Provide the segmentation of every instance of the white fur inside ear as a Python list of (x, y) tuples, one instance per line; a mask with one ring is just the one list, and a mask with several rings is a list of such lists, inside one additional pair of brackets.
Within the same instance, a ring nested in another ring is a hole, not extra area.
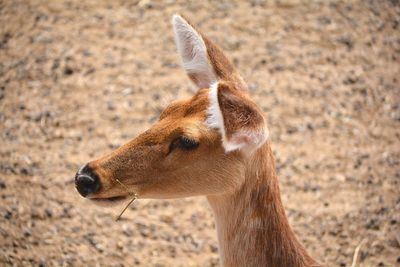
[[(252, 130), (253, 131), (247, 130), (242, 130), (234, 134), (230, 140), (229, 140), (231, 151), (233, 150), (247, 148), (245, 149), (251, 151), (260, 147), (267, 141), (269, 133), (269, 132), (266, 126), (264, 128), (256, 131)], [(224, 149), (227, 150), (227, 148)]]
[(194, 75), (198, 86), (202, 88), (206, 88), (216, 81), (216, 76), (212, 67), (209, 63), (206, 46), (201, 36), (188, 22), (178, 15), (174, 15), (172, 20), (175, 42), (177, 46), (179, 54), (181, 55), (183, 66), (186, 71), (189, 75)]
[(268, 129), (266, 128), (256, 131), (242, 130), (234, 134), (229, 140), (224, 137), (223, 145), (226, 152), (237, 150), (241, 150), (249, 154), (257, 149), (263, 145), (267, 141), (269, 133)]
[(215, 83), (210, 87), (208, 96), (209, 104), (207, 111), (207, 118), (205, 122), (206, 126), (213, 129), (218, 129), (221, 135), (222, 139), (222, 144), (224, 148), (225, 152), (229, 152), (242, 149), (250, 152), (258, 148), (265, 143), (268, 137), (269, 132), (266, 126), (262, 129), (256, 131), (252, 130), (243, 129), (233, 134), (233, 136), (228, 140), (226, 136), (226, 132), (224, 124), (224, 119), (219, 105), (218, 96), (218, 83)]

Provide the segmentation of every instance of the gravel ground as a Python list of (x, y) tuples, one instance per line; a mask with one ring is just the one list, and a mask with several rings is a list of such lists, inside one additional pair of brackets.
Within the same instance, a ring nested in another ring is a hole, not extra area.
[(253, 97), (265, 112), (268, 119), (281, 184), (283, 201), (291, 224), (312, 255), (331, 266), (350, 266), (355, 248), (365, 239), (359, 255), (360, 266), (400, 266), (400, 15), (399, 1), (304, 1), (298, 0), (254, 1), (78, 1), (2, 0), (0, 7), (0, 265), (35, 266), (218, 266), (218, 248), (212, 215), (205, 198), (193, 198), (178, 200), (141, 200), (132, 205), (119, 223), (113, 220), (122, 207), (108, 209), (95, 206), (82, 199), (74, 189), (73, 176), (80, 165), (109, 152), (138, 134), (154, 122), (163, 108), (173, 99), (190, 96), (194, 91), (180, 65), (171, 30), (170, 17), (177, 12), (182, 13), (225, 50), (247, 81)]

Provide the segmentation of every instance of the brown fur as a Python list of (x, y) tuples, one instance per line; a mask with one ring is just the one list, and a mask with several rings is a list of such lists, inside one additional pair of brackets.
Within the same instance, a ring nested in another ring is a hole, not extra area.
[[(209, 106), (208, 89), (201, 89), (190, 99), (176, 101), (169, 105), (162, 113), (159, 120), (148, 130), (112, 153), (90, 163), (90, 167), (97, 173), (101, 182), (101, 189), (89, 198), (108, 198), (118, 196), (127, 196), (127, 191), (116, 182), (116, 178), (138, 194), (140, 198), (175, 198), (202, 195), (207, 197), (215, 213), (222, 261), (225, 266), (318, 266), (296, 238), (288, 223), (280, 197), (279, 184), (276, 176), (274, 162), (269, 143), (263, 145), (251, 154), (234, 151), (227, 154), (222, 146), (220, 133), (216, 130), (208, 128), (205, 124), (207, 107)], [(225, 123), (225, 128), (228, 136), (242, 129), (255, 129), (265, 122), (262, 113), (246, 92), (247, 87), (220, 49), (203, 36), (208, 51), (208, 59), (219, 79), (218, 101)], [(177, 149), (170, 151), (170, 143), (183, 135), (199, 143), (198, 148), (191, 150)], [(202, 79), (194, 73), (191, 78)]]
[(239, 90), (247, 90), (247, 85), (241, 77), (236, 71), (233, 66), (229, 61), (220, 48), (212, 43), (208, 38), (201, 34), (204, 41), (206, 45), (209, 58), (215, 72), (220, 79), (223, 80), (232, 82)]
[(218, 85), (218, 98), (219, 104), (224, 121), (227, 138), (230, 139), (234, 133), (236, 133), (241, 130), (251, 130), (258, 131), (260, 127), (264, 124), (264, 119), (261, 112), (256, 105), (244, 92), (237, 89), (233, 83), (229, 82), (220, 82)]

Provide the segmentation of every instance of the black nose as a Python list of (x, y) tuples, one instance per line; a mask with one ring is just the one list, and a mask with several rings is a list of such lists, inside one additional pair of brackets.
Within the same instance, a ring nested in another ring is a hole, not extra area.
[(100, 181), (98, 177), (95, 173), (89, 166), (90, 165), (86, 164), (76, 173), (75, 180), (75, 185), (78, 192), (84, 197), (85, 197), (90, 194), (94, 193), (98, 191), (100, 187)]

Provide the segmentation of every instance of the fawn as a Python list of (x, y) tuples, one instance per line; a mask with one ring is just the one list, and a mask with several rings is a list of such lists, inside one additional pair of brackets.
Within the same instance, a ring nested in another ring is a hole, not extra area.
[(269, 142), (267, 125), (262, 111), (248, 95), (247, 85), (220, 49), (182, 17), (175, 14), (172, 19), (175, 40), (185, 71), (199, 90), (193, 97), (173, 102), (162, 112), (158, 121), (148, 130), (110, 154), (86, 164), (77, 173), (75, 179), (76, 188), (82, 196), (95, 201), (116, 202), (129, 196), (127, 188), (142, 198), (181, 198), (193, 196), (206, 196), (214, 212), (217, 229), (222, 266), (320, 266), (309, 255), (295, 236), (289, 224), (281, 201), (279, 185), (276, 174), (274, 160)]

